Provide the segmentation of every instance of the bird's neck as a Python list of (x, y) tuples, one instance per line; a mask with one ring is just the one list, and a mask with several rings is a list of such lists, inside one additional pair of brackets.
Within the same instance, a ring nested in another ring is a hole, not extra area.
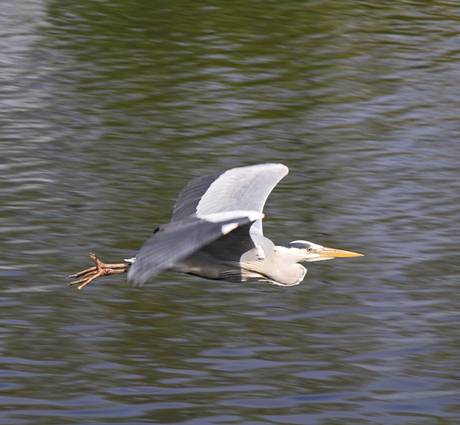
[(273, 265), (271, 268), (270, 278), (272, 283), (280, 285), (290, 286), (299, 284), (304, 278), (307, 272), (305, 267), (298, 263), (302, 258), (297, 258), (292, 255), (292, 251), (283, 246), (275, 246), (274, 252)]

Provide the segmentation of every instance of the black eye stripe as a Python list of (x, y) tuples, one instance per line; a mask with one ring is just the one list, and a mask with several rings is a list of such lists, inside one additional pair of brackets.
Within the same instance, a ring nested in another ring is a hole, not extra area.
[(306, 249), (310, 247), (310, 245), (303, 243), (298, 242), (294, 242), (289, 244), (289, 247), (301, 249)]

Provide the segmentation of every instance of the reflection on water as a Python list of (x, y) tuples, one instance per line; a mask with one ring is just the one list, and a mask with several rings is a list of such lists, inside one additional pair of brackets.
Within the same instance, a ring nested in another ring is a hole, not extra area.
[[(458, 111), (460, 7), (454, 2), (236, 2), (160, 4), (112, 1), (4, 2), (0, 19), (0, 113), (1, 255), (0, 386), (1, 424), (119, 423), (248, 424), (325, 424), (452, 423), (458, 418), (458, 262), (459, 186)], [(271, 195), (266, 210), (265, 233), (279, 243), (301, 238), (366, 254), (362, 259), (311, 264), (304, 284), (285, 289), (264, 284), (217, 283), (166, 273), (140, 291), (129, 286), (123, 277), (113, 277), (80, 291), (67, 287), (64, 276), (91, 264), (85, 253), (94, 251), (104, 260), (115, 261), (132, 256), (157, 225), (169, 221), (174, 200), (189, 179), (211, 172), (266, 161), (280, 161), (292, 170)]]

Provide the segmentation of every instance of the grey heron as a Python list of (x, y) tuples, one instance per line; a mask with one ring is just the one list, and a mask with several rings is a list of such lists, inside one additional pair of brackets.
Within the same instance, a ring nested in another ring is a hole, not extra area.
[(242, 281), (253, 279), (283, 286), (298, 285), (304, 278), (308, 270), (299, 263), (327, 260), (338, 257), (357, 257), (363, 255), (353, 252), (329, 248), (303, 240), (298, 240), (285, 244), (275, 244), (263, 234), (262, 221), (265, 202), (272, 190), (289, 171), (285, 165), (269, 163), (230, 169), (224, 172), (199, 177), (190, 181), (180, 194), (175, 204), (170, 223), (159, 226), (134, 258), (118, 264), (105, 264), (93, 254), (89, 254), (97, 265), (68, 277), (80, 279), (69, 284), (80, 284), (79, 289), (101, 276), (128, 272), (128, 280), (138, 285), (143, 285), (163, 271), (170, 270), (215, 280)]

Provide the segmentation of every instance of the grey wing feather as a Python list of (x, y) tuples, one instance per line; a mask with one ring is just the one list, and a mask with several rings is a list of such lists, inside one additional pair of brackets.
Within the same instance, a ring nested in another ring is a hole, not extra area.
[(201, 248), (216, 240), (237, 227), (251, 222), (253, 217), (242, 216), (233, 219), (218, 222), (214, 222), (198, 219), (193, 219), (175, 222), (161, 226), (157, 229), (153, 235), (141, 248), (130, 268), (128, 274), (128, 280), (133, 281), (135, 284), (142, 285), (161, 272), (170, 268), (175, 264), (187, 257)]
[[(231, 211), (248, 210), (262, 212), (267, 198), (273, 189), (288, 172), (288, 168), (282, 164), (261, 164), (257, 165), (235, 168), (224, 172), (205, 176), (192, 180), (180, 194), (175, 206), (172, 221), (181, 220), (192, 216), (201, 217), (214, 213)], [(262, 225), (260, 219), (253, 226), (254, 230), (262, 235)]]
[(192, 217), (196, 217), (196, 209), (200, 200), (211, 184), (223, 174), (222, 172), (196, 178), (190, 181), (187, 185), (181, 192), (174, 206), (171, 220), (172, 222), (187, 219)]

